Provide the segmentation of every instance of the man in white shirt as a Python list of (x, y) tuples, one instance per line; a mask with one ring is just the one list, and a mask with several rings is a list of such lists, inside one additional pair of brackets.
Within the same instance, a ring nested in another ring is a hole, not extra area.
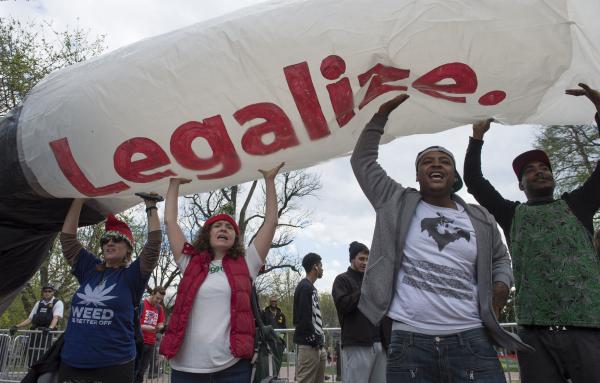
[(10, 327), (10, 333), (13, 334), (19, 329), (31, 325), (31, 330), (40, 330), (42, 333), (36, 332), (30, 334), (28, 351), (29, 366), (45, 353), (45, 350), (51, 346), (52, 336), (47, 332), (56, 330), (58, 322), (63, 316), (64, 309), (64, 305), (62, 301), (54, 297), (56, 289), (53, 284), (48, 283), (42, 287), (42, 299), (35, 304), (28, 318), (16, 325)]

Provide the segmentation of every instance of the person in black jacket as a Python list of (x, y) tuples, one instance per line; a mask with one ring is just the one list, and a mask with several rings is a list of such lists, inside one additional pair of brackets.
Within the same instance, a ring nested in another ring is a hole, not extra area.
[(269, 301), (269, 305), (264, 308), (262, 315), (264, 324), (272, 326), (273, 329), (286, 329), (287, 327), (286, 318), (284, 314), (281, 309), (277, 305), (278, 300), (276, 296), (271, 296)]
[(341, 328), (342, 356), (342, 378), (345, 383), (385, 383), (386, 377), (386, 356), (381, 343), (379, 327), (372, 324), (358, 309), (358, 304), (360, 297), (361, 287), (368, 260), (369, 250), (364, 244), (355, 241), (350, 244), (349, 249), (350, 266), (347, 271), (337, 276), (334, 281), (332, 289), (332, 294), (338, 315)]
[[(511, 253), (516, 285), (516, 317), (521, 339), (536, 349), (535, 353), (518, 353), (522, 382), (566, 382), (568, 377), (573, 383), (588, 382), (600, 382), (600, 274), (600, 262), (593, 245), (593, 218), (600, 207), (600, 162), (587, 180), (575, 190), (562, 194), (560, 198), (554, 198), (555, 184), (551, 164), (546, 153), (540, 150), (530, 150), (514, 158), (513, 167), (520, 188), (525, 194), (527, 203), (505, 200), (482, 174), (480, 158), (484, 135), (493, 120), (489, 119), (474, 124), (464, 164), (464, 179), (469, 191), (479, 203), (490, 211), (504, 231)], [(581, 89), (570, 89), (565, 93), (575, 96), (585, 96), (596, 106), (596, 122), (600, 125), (600, 92), (580, 83)]]
[(326, 359), (326, 353), (324, 349), (324, 335), (319, 302), (319, 296), (314, 284), (316, 280), (323, 276), (323, 268), (320, 255), (313, 253), (309, 253), (302, 259), (302, 265), (306, 272), (306, 277), (299, 282), (294, 293), (294, 299), (293, 324), (295, 325), (294, 342), (297, 346), (298, 362), (295, 379), (296, 383), (319, 383), (324, 382)]

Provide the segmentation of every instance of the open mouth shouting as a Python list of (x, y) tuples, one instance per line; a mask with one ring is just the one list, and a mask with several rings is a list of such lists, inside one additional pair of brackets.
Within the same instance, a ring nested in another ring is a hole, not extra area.
[(437, 171), (432, 171), (428, 173), (428, 178), (433, 181), (436, 182), (441, 182), (445, 180), (446, 178), (446, 174), (443, 172), (439, 171), (435, 170)]
[(227, 240), (229, 240), (229, 236), (227, 234), (223, 233), (219, 233), (217, 236), (217, 240), (229, 241)]

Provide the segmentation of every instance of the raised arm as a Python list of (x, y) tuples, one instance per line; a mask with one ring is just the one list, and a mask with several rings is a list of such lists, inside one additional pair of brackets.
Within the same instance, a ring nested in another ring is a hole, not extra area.
[(76, 234), (78, 226), (81, 210), (84, 204), (84, 199), (74, 199), (68, 211), (63, 224), (61, 232), (68, 234)]
[(63, 253), (69, 265), (73, 266), (76, 262), (77, 257), (83, 246), (78, 242), (76, 237), (80, 214), (82, 208), (84, 204), (84, 199), (74, 199), (68, 211), (64, 221), (60, 236), (60, 240)]
[(157, 193), (148, 193), (149, 198), (144, 198), (145, 208), (148, 221), (148, 236), (147, 241), (140, 255), (140, 270), (142, 275), (150, 275), (156, 266), (159, 258), (162, 239), (162, 232), (160, 226), (160, 221), (158, 215), (157, 203), (160, 198)]
[[(600, 207), (600, 161), (598, 161), (595, 169), (587, 180), (578, 188), (567, 194), (566, 198), (574, 212), (582, 221), (588, 230), (593, 230), (592, 223), (594, 215)], [(596, 108), (595, 118), (600, 136), (600, 92), (591, 88), (587, 85), (583, 83), (579, 83), (580, 89), (572, 89), (566, 90), (566, 94), (577, 96), (584, 96), (588, 98)]]
[(265, 217), (261, 227), (257, 233), (253, 242), (258, 254), (262, 260), (264, 262), (272, 243), (278, 220), (278, 214), (277, 197), (275, 183), (275, 178), (281, 168), (283, 167), (284, 163), (282, 163), (275, 168), (268, 170), (259, 170), (263, 175), (265, 182), (266, 200), (265, 213)]
[(510, 226), (515, 209), (516, 203), (505, 199), (502, 196), (482, 174), (481, 165), (481, 152), (483, 144), (483, 137), (488, 130), (493, 119), (488, 119), (476, 122), (473, 126), (473, 135), (470, 139), (465, 158), (463, 177), (469, 193), (473, 195), (475, 199), (491, 213), (503, 229), (507, 236), (510, 232)]
[(565, 91), (566, 94), (576, 96), (584, 96), (588, 98), (592, 102), (596, 109), (595, 119), (596, 121), (599, 134), (600, 134), (600, 91), (590, 88), (587, 84), (583, 83), (579, 83), (578, 85), (582, 89), (569, 89)]
[(403, 94), (385, 103), (380, 106), (379, 110), (365, 127), (356, 144), (351, 157), (351, 165), (357, 180), (366, 197), (367, 197), (374, 208), (379, 208), (401, 185), (389, 177), (377, 161), (379, 145), (389, 114), (410, 97), (406, 94)]
[(166, 228), (170, 247), (173, 255), (176, 262), (178, 262), (181, 256), (184, 244), (185, 244), (186, 240), (182, 230), (177, 221), (178, 217), (178, 207), (179, 185), (191, 182), (191, 179), (179, 178), (171, 178), (165, 201), (164, 221)]

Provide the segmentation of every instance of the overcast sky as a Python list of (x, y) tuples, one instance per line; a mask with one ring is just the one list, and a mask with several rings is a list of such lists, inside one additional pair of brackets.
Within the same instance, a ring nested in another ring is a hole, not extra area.
[[(96, 1), (86, 0), (68, 1), (51, 0), (47, 1), (0, 1), (0, 15), (14, 17), (21, 20), (42, 20), (51, 21), (56, 31), (75, 26), (90, 30), (90, 36), (105, 35), (109, 50), (211, 18), (260, 2), (249, 0), (157, 1), (122, 1), (110, 0)], [(344, 271), (348, 265), (348, 244), (355, 239), (370, 246), (375, 218), (374, 212), (356, 183), (350, 167), (348, 157), (343, 157), (312, 167), (310, 171), (320, 174), (323, 186), (317, 198), (303, 200), (303, 207), (312, 211), (312, 225), (298, 234), (292, 250), (300, 255), (311, 251), (319, 253), (324, 259), (324, 277), (315, 284), (318, 289), (329, 291), (336, 275)], [(486, 137), (483, 155), (483, 171), (505, 198), (524, 200), (511, 169), (512, 159), (518, 154), (532, 147), (537, 128), (530, 126), (512, 126), (494, 125)], [(405, 185), (416, 187), (414, 165), (414, 159), (418, 151), (430, 145), (444, 145), (456, 155), (458, 169), (462, 173), (463, 159), (471, 130), (470, 125), (431, 135), (418, 135), (400, 138), (380, 148), (380, 162), (392, 177)], [(475, 202), (464, 188), (458, 194), (469, 202)]]

